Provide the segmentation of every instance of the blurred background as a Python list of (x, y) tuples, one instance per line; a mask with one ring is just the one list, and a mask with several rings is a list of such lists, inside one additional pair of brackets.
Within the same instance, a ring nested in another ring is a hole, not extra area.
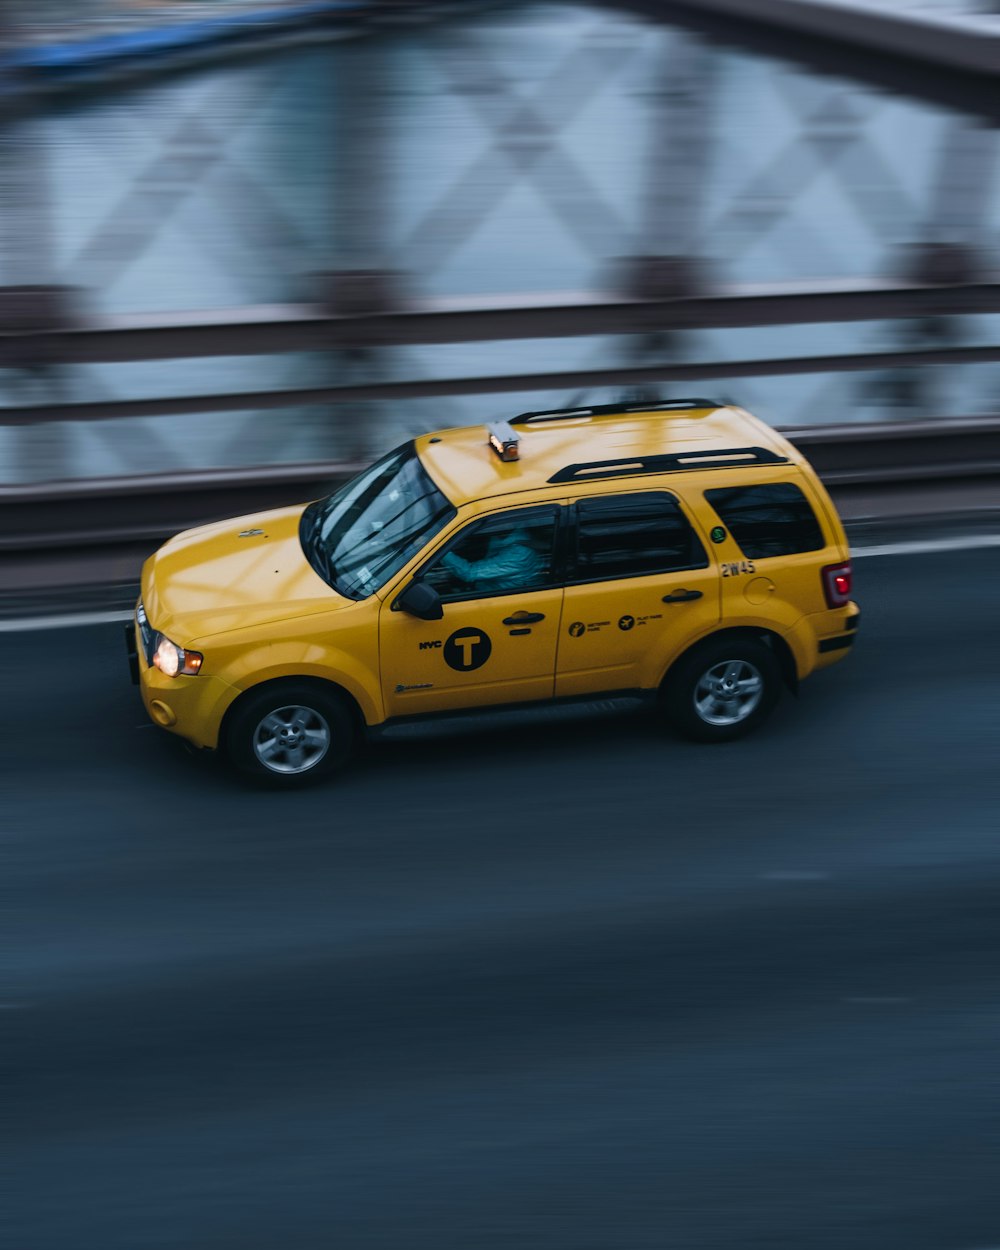
[[(12, 1246), (41, 1247), (747, 1247), (983, 1249), (998, 1243), (996, 717), (1000, 432), (1000, 170), (1000, 11), (986, 0), (635, 0), (622, 4), (388, 0), (5, 0), (0, 8), (0, 628), (5, 636), (1, 824), (13, 888), (7, 1028), (19, 1149)], [(401, 440), (430, 429), (641, 392), (732, 399), (789, 433), (815, 462), (849, 525), (865, 622), (859, 654), (786, 704), (761, 738), (717, 753), (660, 741), (640, 714), (615, 707), (476, 719), (473, 733), (443, 727), (399, 730), (338, 787), (292, 798), (249, 795), (141, 725), (114, 622), (134, 597), (140, 561), (170, 532), (212, 518), (311, 497)], [(496, 794), (496, 759), (517, 763), (515, 791)]]
[[(986, 358), (947, 369), (920, 362), (859, 368), (854, 354), (990, 347), (997, 325), (967, 288), (991, 278), (1000, 210), (992, 88), (968, 111), (923, 89), (928, 72), (912, 68), (909, 95), (851, 75), (847, 49), (837, 69), (742, 45), (723, 16), (706, 32), (625, 7), (456, 5), (448, 18), (419, 4), (249, 4), (244, 1), (6, 3), (8, 113), (2, 130), (4, 225), (1, 258), (7, 324), (48, 318), (50, 338), (6, 352), (0, 396), (13, 409), (0, 433), (5, 484), (370, 457), (412, 432), (570, 400), (616, 396), (637, 368), (839, 356), (825, 368), (780, 362), (768, 376), (726, 375), (721, 389), (785, 428), (992, 414), (1000, 366)], [(259, 351), (233, 358), (224, 309), (256, 320), (315, 301), (328, 312), (355, 301), (359, 309), (404, 309), (412, 315), (386, 333), (335, 323), (323, 334), (258, 338)], [(197, 354), (179, 360), (95, 333), (63, 351), (55, 328), (120, 325), (125, 315), (147, 325), (198, 323)], [(707, 313), (690, 303), (651, 312), (607, 309), (570, 335), (562, 305), (599, 308), (614, 296), (694, 296), (737, 291), (761, 296), (731, 318), (720, 300)], [(469, 312), (498, 303), (535, 313), (499, 327), (440, 326), (427, 314), (443, 300)], [(520, 391), (411, 395), (405, 383), (523, 376)], [(398, 397), (296, 403), (295, 390), (403, 383)], [(876, 280), (897, 291), (896, 303), (849, 308), (843, 291), (863, 290)], [(815, 293), (778, 326), (766, 293)], [(942, 276), (951, 296), (922, 302), (912, 284)], [(608, 371), (614, 390), (572, 384), (581, 369)], [(138, 401), (174, 398), (177, 412), (146, 418)], [(243, 410), (212, 410), (208, 396), (247, 393)], [(564, 372), (564, 387), (539, 391), (530, 376)], [(719, 390), (718, 379), (689, 374), (688, 386)], [(253, 391), (270, 393), (263, 411)]]

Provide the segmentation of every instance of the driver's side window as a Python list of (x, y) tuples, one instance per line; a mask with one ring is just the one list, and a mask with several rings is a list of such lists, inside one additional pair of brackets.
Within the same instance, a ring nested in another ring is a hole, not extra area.
[(533, 508), (506, 512), (471, 522), (421, 574), (421, 579), (434, 588), (445, 601), (497, 594), (516, 593), (552, 584), (557, 512), (551, 508)]

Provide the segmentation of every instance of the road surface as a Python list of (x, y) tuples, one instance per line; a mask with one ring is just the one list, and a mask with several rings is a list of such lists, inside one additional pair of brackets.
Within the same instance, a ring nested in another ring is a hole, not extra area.
[(340, 782), (293, 797), (252, 792), (147, 724), (126, 673), (120, 625), (4, 635), (3, 836), (10, 960), (4, 986), (8, 1128), (14, 1133), (7, 1244), (20, 1250), (142, 1250), (146, 1247), (325, 1250), (708, 1250), (982, 1250), (1000, 1244), (1000, 842), (998, 744), (1000, 549), (862, 559), (856, 582), (865, 617), (855, 655), (807, 684), (753, 740), (709, 749), (665, 738), (647, 713), (618, 707), (486, 717), (395, 731)]

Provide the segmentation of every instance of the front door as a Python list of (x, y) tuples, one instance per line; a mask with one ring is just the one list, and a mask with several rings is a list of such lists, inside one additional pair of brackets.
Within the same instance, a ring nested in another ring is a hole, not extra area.
[(655, 688), (669, 663), (692, 641), (720, 620), (719, 570), (674, 495), (663, 490), (592, 496), (579, 500), (576, 506), (575, 546), (568, 575), (557, 663), (556, 695), (560, 697)]
[(380, 611), (380, 647), (383, 692), (387, 717), (546, 699), (552, 697), (563, 593), (557, 577), (556, 552), (559, 507), (509, 509), (470, 522), (415, 575), (439, 591), (444, 619), (427, 622), (392, 607), (395, 594), (385, 600)]

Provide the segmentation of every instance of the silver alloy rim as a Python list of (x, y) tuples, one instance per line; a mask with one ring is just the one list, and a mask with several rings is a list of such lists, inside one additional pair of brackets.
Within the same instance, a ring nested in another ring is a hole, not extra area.
[(746, 660), (734, 659), (717, 663), (701, 676), (694, 693), (694, 704), (698, 715), (707, 724), (723, 727), (739, 724), (752, 714), (762, 699), (764, 687), (763, 677), (757, 668)]
[(326, 756), (331, 744), (331, 730), (325, 718), (313, 708), (296, 705), (289, 705), (273, 710), (261, 720), (253, 736), (253, 748), (256, 757), (264, 767), (273, 772), (284, 774), (299, 774), (314, 768)]

